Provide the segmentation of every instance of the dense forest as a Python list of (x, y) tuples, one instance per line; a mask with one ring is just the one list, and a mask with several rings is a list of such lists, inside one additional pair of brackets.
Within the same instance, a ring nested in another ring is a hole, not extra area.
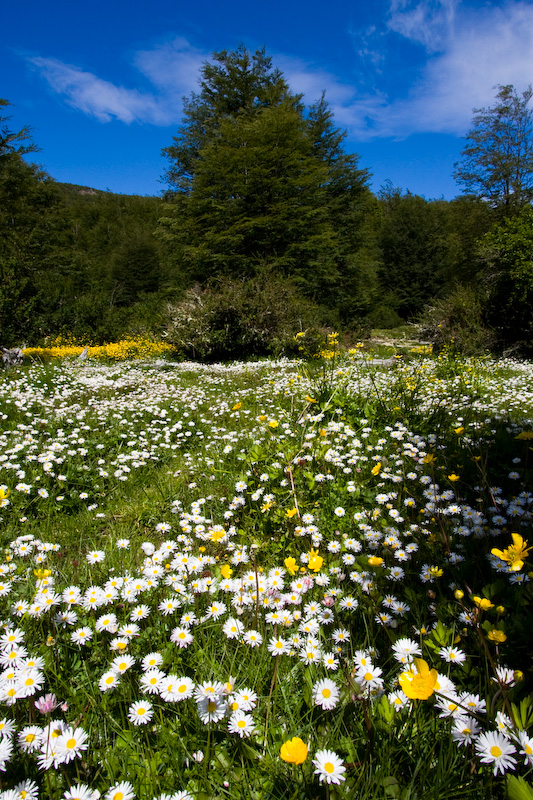
[(159, 197), (126, 196), (57, 182), (32, 161), (36, 146), (29, 130), (11, 131), (8, 100), (0, 100), (0, 345), (38, 344), (61, 335), (97, 344), (130, 334), (166, 335), (185, 355), (211, 359), (280, 351), (299, 329), (329, 327), (360, 337), (372, 327), (388, 328), (410, 321), (422, 322), (425, 335), (439, 346), (449, 343), (467, 352), (497, 351), (528, 355), (532, 353), (533, 233), (533, 142), (530, 88), (520, 95), (512, 86), (500, 86), (493, 108), (476, 110), (455, 175), (465, 192), (452, 201), (425, 198), (386, 184), (376, 196), (369, 188), (370, 173), (344, 147), (345, 134), (337, 128), (325, 97), (306, 108), (262, 49), (252, 53), (243, 48), (215, 53), (202, 69), (199, 91), (185, 101), (181, 128), (165, 150), (167, 190)]

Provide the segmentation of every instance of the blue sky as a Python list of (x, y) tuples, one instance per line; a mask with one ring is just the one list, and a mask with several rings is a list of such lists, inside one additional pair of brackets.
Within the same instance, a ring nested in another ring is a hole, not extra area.
[(303, 93), (307, 104), (317, 100), (324, 88), (339, 127), (347, 130), (346, 150), (360, 154), (360, 165), (373, 172), (372, 187), (376, 192), (388, 179), (396, 186), (430, 198), (452, 198), (462, 192), (452, 176), (454, 162), (459, 158), (472, 117), (472, 109), (492, 105), (497, 85), (512, 84), (521, 92), (533, 81), (533, 2), (492, 0), (305, 0), (269, 0), (268, 4), (241, 0), (185, 2), (181, 0), (92, 0), (88, 3), (59, 0), (19, 0), (3, 9), (0, 72), (4, 78), (0, 94), (12, 104), (10, 128), (32, 125), (34, 140), (42, 151), (34, 157), (55, 179), (123, 193), (158, 194), (165, 186), (159, 181), (166, 165), (160, 150), (170, 144), (181, 120), (181, 98), (196, 89), (200, 67), (214, 50), (233, 49), (243, 42), (251, 51), (263, 45), (294, 91)]

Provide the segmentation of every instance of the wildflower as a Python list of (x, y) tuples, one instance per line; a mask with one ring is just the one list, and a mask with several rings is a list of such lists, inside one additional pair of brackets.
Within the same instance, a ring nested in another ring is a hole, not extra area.
[(7, 763), (11, 757), (13, 749), (13, 744), (11, 740), (4, 737), (0, 740), (0, 771), (5, 771)]
[(229, 639), (237, 639), (241, 637), (244, 630), (244, 626), (241, 621), (233, 618), (229, 618), (224, 624), (223, 629), (225, 636)]
[(430, 670), (427, 662), (419, 658), (414, 658), (414, 664), (416, 668), (416, 672), (409, 670), (403, 673), (399, 677), (400, 685), (404, 693), (411, 699), (427, 699), (433, 694), (437, 680), (437, 672), (434, 668)]
[(455, 717), (451, 732), (452, 738), (458, 746), (461, 746), (471, 744), (480, 732), (480, 726), (473, 717), (461, 715)]
[(193, 636), (187, 628), (182, 627), (178, 627), (173, 629), (170, 637), (170, 641), (174, 642), (179, 648), (186, 648), (193, 640)]
[(507, 637), (503, 631), (497, 629), (493, 629), (488, 632), (487, 636), (489, 640), (497, 644), (500, 644), (506, 641)]
[(280, 638), (272, 637), (268, 643), (267, 648), (271, 654), (275, 656), (284, 654), (288, 654), (290, 650), (289, 646), (285, 640)]
[(115, 670), (109, 670), (100, 677), (99, 684), (99, 689), (104, 692), (114, 689), (118, 685), (119, 681), (119, 676)]
[(486, 611), (494, 607), (494, 605), (491, 601), (486, 598), (482, 598), (474, 595), (473, 600), (476, 606), (482, 610)]
[(284, 564), (286, 568), (290, 575), (295, 575), (298, 569), (296, 560), (293, 557), (289, 557), (284, 560)]
[(395, 659), (401, 663), (412, 663), (414, 656), (421, 656), (421, 650), (418, 644), (408, 638), (401, 638), (395, 642), (392, 648)]
[(228, 729), (230, 733), (237, 733), (242, 738), (250, 736), (254, 729), (254, 722), (252, 717), (250, 714), (246, 714), (243, 710), (238, 710), (231, 715), (228, 724)]
[(93, 635), (92, 630), (88, 627), (82, 627), (73, 632), (70, 637), (73, 642), (81, 646), (87, 644), (91, 640)]
[(4, 738), (10, 738), (15, 731), (15, 725), (14, 721), (5, 719), (7, 718), (2, 718), (0, 721), (0, 737)]
[(140, 678), (139, 682), (142, 693), (156, 694), (160, 692), (161, 681), (166, 677), (164, 672), (156, 668), (151, 668), (144, 673)]
[(81, 757), (83, 751), (87, 750), (88, 744), (88, 734), (81, 728), (76, 728), (68, 727), (56, 740), (54, 746), (56, 754), (56, 763), (67, 763), (77, 757)]
[(292, 739), (285, 742), (280, 749), (280, 755), (281, 759), (288, 763), (297, 764), (301, 764), (306, 760), (308, 753), (308, 749), (305, 743), (299, 737), (293, 737)]
[(125, 654), (114, 658), (111, 664), (112, 669), (118, 673), (122, 673), (126, 672), (129, 668), (135, 664), (135, 660), (131, 655)]
[(204, 724), (220, 721), (225, 715), (226, 711), (226, 704), (219, 695), (214, 695), (212, 696), (207, 696), (197, 700), (197, 708), (199, 717)]
[(94, 563), (98, 563), (102, 562), (105, 558), (105, 551), (92, 551), (86, 555), (87, 560), (90, 564)]
[(116, 784), (109, 789), (105, 796), (105, 800), (134, 800), (135, 796), (133, 786), (128, 782), (124, 781)]
[(476, 752), (482, 763), (494, 765), (494, 776), (500, 771), (503, 775), (507, 769), (515, 769), (516, 761), (511, 754), (516, 752), (516, 749), (502, 733), (497, 732), (489, 732), (480, 734), (475, 743)]
[(100, 794), (97, 790), (93, 790), (85, 784), (76, 784), (66, 791), (63, 796), (62, 800), (98, 800)]
[(243, 635), (243, 641), (247, 644), (252, 647), (257, 647), (261, 645), (263, 641), (263, 637), (260, 633), (254, 630), (248, 630)]
[(31, 725), (23, 728), (17, 735), (17, 743), (20, 749), (24, 752), (36, 752), (40, 747), (43, 730), (39, 726)]
[(312, 549), (309, 554), (309, 558), (308, 565), (309, 569), (315, 572), (319, 572), (322, 567), (323, 563), (323, 558), (317, 553), (319, 552)]
[(329, 784), (333, 783), (339, 785), (341, 781), (345, 780), (344, 773), (346, 769), (337, 754), (329, 750), (321, 750), (316, 752), (312, 763), (316, 767), (315, 774), (318, 775), (320, 782), (326, 781)]
[(313, 700), (315, 704), (326, 710), (330, 710), (336, 707), (339, 697), (339, 690), (336, 684), (328, 678), (316, 682), (313, 688)]
[(439, 654), (446, 662), (453, 663), (464, 663), (466, 660), (466, 654), (462, 651), (453, 647), (444, 647), (439, 650)]
[(146, 724), (152, 719), (154, 711), (151, 704), (146, 701), (137, 701), (130, 706), (128, 712), (128, 718), (135, 726)]
[(517, 731), (517, 736), (520, 747), (520, 753), (525, 756), (524, 764), (529, 766), (533, 766), (533, 739), (527, 732), (523, 730)]
[(504, 551), (494, 548), (490, 552), (502, 561), (507, 562), (511, 571), (521, 571), (525, 559), (533, 548), (527, 546), (528, 542), (524, 541), (523, 537), (516, 533), (512, 533), (513, 544), (508, 546)]

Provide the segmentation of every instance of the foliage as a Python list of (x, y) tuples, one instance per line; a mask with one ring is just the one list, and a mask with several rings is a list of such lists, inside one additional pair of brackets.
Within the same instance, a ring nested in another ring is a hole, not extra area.
[(495, 329), (500, 347), (511, 348), (526, 354), (533, 352), (533, 319), (531, 313), (533, 298), (533, 210), (528, 206), (512, 217), (505, 220), (484, 236), (480, 243), (480, 253), (485, 263), (484, 277), (488, 297), (486, 314), (489, 322)]
[(428, 339), (433, 345), (435, 352), (439, 353), (445, 348), (450, 352), (470, 356), (483, 354), (493, 349), (495, 338), (485, 319), (483, 299), (480, 295), (480, 290), (465, 286), (457, 285), (446, 297), (427, 307), (420, 318), (420, 334), (423, 339)]
[(530, 85), (520, 96), (513, 85), (499, 85), (496, 97), (497, 102), (490, 108), (474, 109), (473, 126), (467, 135), (461, 159), (455, 166), (454, 178), (464, 186), (466, 192), (471, 192), (486, 201), (494, 208), (507, 216), (533, 201), (533, 113), (529, 107), (533, 92)]
[(380, 306), (394, 310), (402, 319), (411, 319), (419, 313), (427, 302), (443, 293), (451, 264), (451, 250), (448, 227), (443, 204), (434, 201), (429, 203), (423, 198), (388, 185), (379, 193), (382, 212), (379, 239), (382, 263), (378, 273), (381, 292)]
[(333, 127), (332, 116), (323, 98), (306, 112), (300, 98), (291, 93), (280, 72), (274, 69), (263, 49), (251, 54), (243, 46), (232, 52), (218, 52), (202, 68), (199, 94), (193, 94), (185, 104), (184, 121), (172, 145), (163, 151), (171, 163), (166, 175), (171, 186), (165, 216), (160, 219), (160, 235), (175, 252), (176, 262), (191, 280), (203, 281), (220, 274), (250, 278), (261, 264), (267, 261), (281, 275), (296, 277), (302, 293), (316, 301), (345, 305), (344, 314), (352, 313), (349, 300), (368, 278), (367, 256), (358, 256), (363, 216), (371, 201), (366, 171), (358, 168), (356, 156), (345, 154), (342, 148), (343, 134)]
[(296, 333), (317, 322), (317, 308), (310, 303), (300, 298), (298, 291), (290, 280), (277, 277), (275, 271), (264, 267), (256, 276), (248, 279), (233, 279), (225, 277), (214, 279), (203, 289), (198, 286), (188, 289), (182, 302), (168, 305), (165, 339), (182, 357), (204, 361), (212, 361), (242, 358), (254, 355), (277, 355), (290, 346)]

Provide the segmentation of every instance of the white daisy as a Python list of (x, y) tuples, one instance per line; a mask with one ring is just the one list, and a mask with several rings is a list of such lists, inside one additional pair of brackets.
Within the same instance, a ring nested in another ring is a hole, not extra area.
[(328, 678), (316, 682), (313, 688), (313, 700), (315, 704), (326, 710), (330, 710), (336, 707), (339, 697), (339, 690), (336, 684)]
[(137, 701), (130, 706), (128, 712), (128, 718), (135, 726), (146, 724), (151, 721), (154, 712), (151, 704), (146, 701)]
[(499, 771), (503, 774), (509, 769), (515, 769), (516, 763), (516, 759), (511, 754), (515, 753), (516, 749), (504, 735), (498, 731), (480, 734), (475, 743), (475, 750), (482, 763), (489, 764), (494, 767), (493, 771), (495, 776)]
[(320, 782), (324, 781), (329, 784), (333, 783), (339, 785), (341, 781), (345, 780), (344, 773), (346, 770), (341, 759), (333, 751), (327, 750), (320, 750), (316, 752), (315, 757), (312, 762), (316, 769), (314, 774), (318, 775)]

